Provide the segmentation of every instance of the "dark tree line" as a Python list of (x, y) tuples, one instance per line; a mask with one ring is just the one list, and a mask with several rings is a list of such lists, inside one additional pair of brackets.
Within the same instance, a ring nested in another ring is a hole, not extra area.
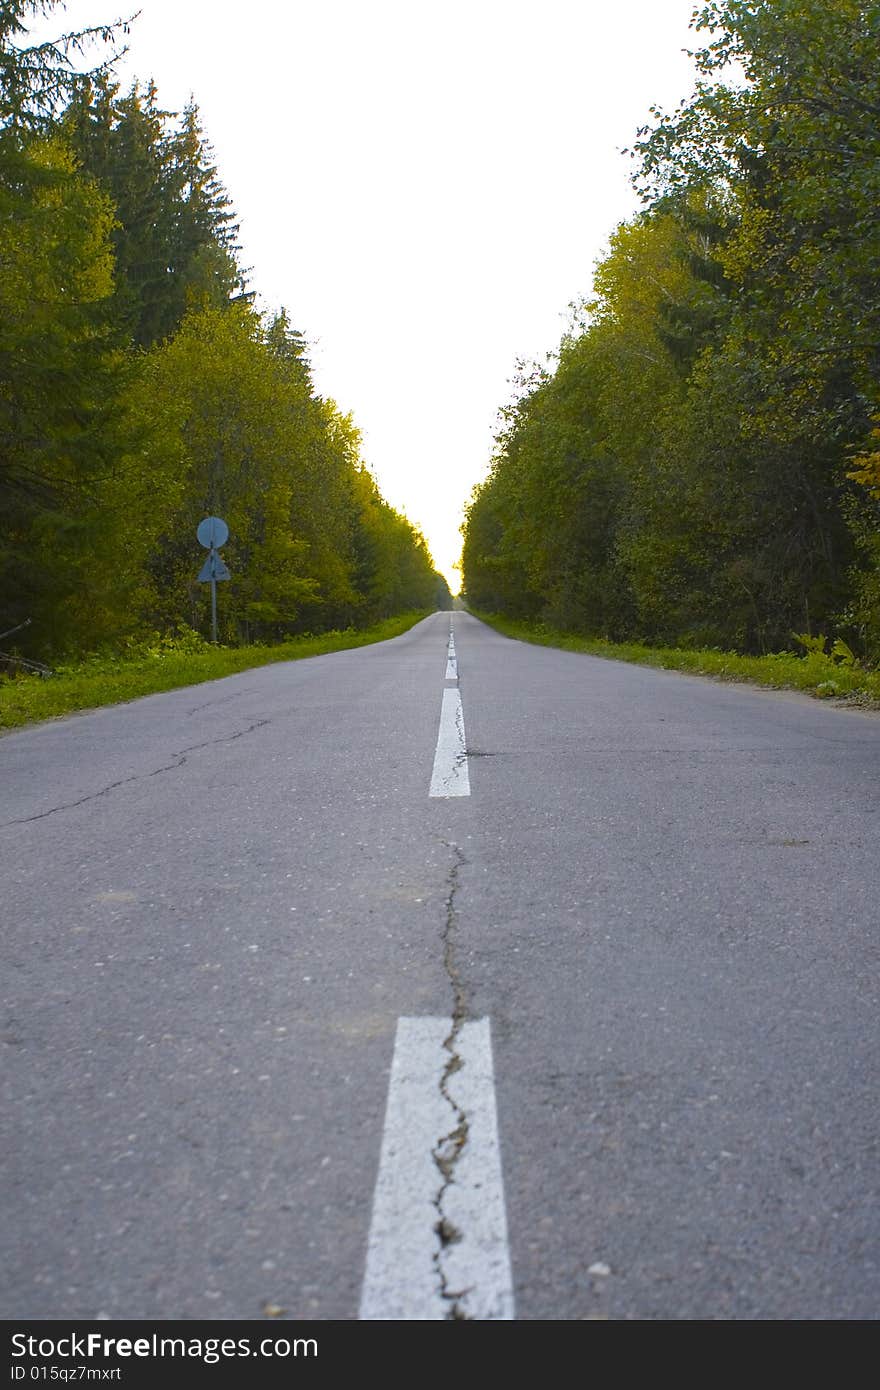
[(40, 656), (87, 651), (140, 633), (205, 623), (205, 593), (195, 580), (201, 558), (194, 531), (204, 514), (221, 513), (232, 531), (225, 555), (234, 578), (222, 595), (225, 640), (270, 640), (307, 630), (367, 623), (409, 608), (429, 608), (449, 598), (420, 534), (384, 501), (362, 462), (354, 423), (315, 392), (303, 339), (284, 311), (265, 319), (255, 312), (240, 264), (236, 221), (193, 104), (180, 114), (163, 111), (153, 84), (123, 92), (113, 77), (112, 49), (126, 37), (117, 25), (40, 44), (29, 42), (28, 24), (56, 9), (55, 0), (0, 0), (0, 631), (30, 619), (21, 644)]
[[(536, 618), (593, 634), (764, 651), (792, 647), (792, 633), (840, 631), (873, 660), (880, 659), (880, 454), (875, 427), (880, 400), (880, 6), (848, 0), (718, 0), (695, 13), (693, 25), (703, 36), (697, 93), (670, 116), (657, 111), (633, 148), (645, 211), (616, 232), (595, 280), (595, 295), (562, 345), (554, 368), (523, 380), (505, 418), (492, 471), (468, 508), (463, 562), (467, 596), (476, 606)], [(746, 80), (730, 81), (727, 66), (735, 60)]]

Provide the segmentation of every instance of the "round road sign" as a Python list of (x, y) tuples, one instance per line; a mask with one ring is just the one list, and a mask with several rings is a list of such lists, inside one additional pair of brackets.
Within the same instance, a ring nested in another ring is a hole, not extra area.
[(228, 525), (219, 517), (210, 516), (202, 520), (197, 529), (197, 537), (201, 545), (205, 548), (218, 548), (225, 544), (229, 535)]

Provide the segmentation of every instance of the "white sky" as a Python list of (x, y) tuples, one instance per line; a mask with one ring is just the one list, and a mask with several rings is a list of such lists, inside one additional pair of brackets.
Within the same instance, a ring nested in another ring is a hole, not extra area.
[[(498, 408), (507, 401), (516, 358), (537, 358), (556, 347), (568, 321), (567, 305), (590, 290), (593, 267), (614, 227), (639, 206), (629, 183), (630, 161), (621, 154), (655, 103), (670, 108), (693, 90), (693, 65), (681, 50), (698, 45), (688, 26), (695, 0), (526, 0), (249, 0), (141, 0), (122, 80), (156, 78), (161, 104), (176, 111), (194, 94), (224, 182), (240, 220), (245, 262), (264, 308), (284, 307), (310, 341), (317, 388), (351, 413), (363, 434), (364, 456), (387, 499), (423, 529), (436, 563), (456, 590), (462, 509), (474, 484), (486, 475)], [(65, 21), (71, 26), (116, 17), (120, 0), (70, 0)]]

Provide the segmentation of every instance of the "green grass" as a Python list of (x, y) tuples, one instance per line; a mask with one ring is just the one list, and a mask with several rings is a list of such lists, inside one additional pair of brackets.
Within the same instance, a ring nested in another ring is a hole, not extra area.
[(191, 631), (175, 638), (158, 639), (118, 656), (96, 656), (74, 665), (59, 667), (49, 679), (30, 674), (0, 679), (0, 730), (100, 706), (132, 700), (145, 695), (217, 679), (256, 666), (305, 658), (379, 642), (399, 635), (428, 615), (426, 610), (396, 615), (365, 629), (328, 632), (320, 635), (297, 637), (273, 646), (213, 647)]
[(585, 653), (599, 657), (711, 677), (720, 680), (799, 690), (819, 698), (840, 700), (865, 707), (880, 708), (880, 671), (867, 670), (858, 664), (842, 643), (835, 643), (836, 656), (824, 653), (825, 639), (806, 638), (809, 648), (804, 655), (788, 652), (752, 657), (714, 649), (692, 649), (657, 647), (634, 643), (615, 643), (607, 640), (574, 635), (539, 623), (519, 621), (475, 611), (476, 616), (504, 635), (531, 643)]

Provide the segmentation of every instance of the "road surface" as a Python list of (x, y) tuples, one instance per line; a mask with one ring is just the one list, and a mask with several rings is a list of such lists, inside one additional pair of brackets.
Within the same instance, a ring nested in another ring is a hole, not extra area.
[(11, 733), (0, 740), (3, 994), (2, 1317), (10, 1318), (876, 1319), (880, 1303), (877, 1090), (879, 718), (809, 700), (524, 645), (460, 613), (435, 615), (390, 643), (272, 667)]

